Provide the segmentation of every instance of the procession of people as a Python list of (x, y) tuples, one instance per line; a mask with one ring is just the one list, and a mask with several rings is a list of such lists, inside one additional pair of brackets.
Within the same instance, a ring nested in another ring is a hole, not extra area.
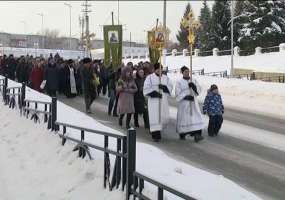
[(109, 116), (118, 117), (118, 124), (122, 127), (130, 128), (132, 119), (136, 129), (142, 126), (139, 122), (140, 115), (143, 119), (145, 131), (150, 133), (153, 141), (158, 142), (163, 138), (163, 133), (169, 124), (170, 114), (169, 98), (174, 95), (177, 102), (176, 132), (180, 140), (185, 140), (187, 136), (193, 137), (195, 142), (203, 140), (202, 132), (206, 126), (202, 114), (209, 114), (208, 136), (217, 136), (222, 125), (224, 109), (221, 96), (219, 93), (217, 85), (212, 85), (208, 92), (204, 102), (202, 112), (201, 111), (197, 97), (201, 94), (201, 88), (197, 80), (192, 78), (190, 69), (183, 65), (180, 70), (182, 75), (181, 79), (177, 80), (175, 85), (164, 70), (160, 63), (140, 62), (135, 65), (131, 62), (117, 66), (105, 66), (103, 60), (93, 60), (90, 58), (85, 58), (81, 60), (65, 60), (57, 54), (54, 56), (52, 55), (47, 59), (41, 57), (23, 56), (16, 58), (12, 55), (0, 57), (0, 74), (6, 76), (10, 79), (23, 83), (35, 90), (46, 93), (51, 96), (64, 95), (68, 98), (73, 98), (81, 95), (84, 99), (86, 114), (97, 113), (91, 109), (92, 104), (96, 99), (100, 95), (108, 97), (108, 104), (106, 112)]

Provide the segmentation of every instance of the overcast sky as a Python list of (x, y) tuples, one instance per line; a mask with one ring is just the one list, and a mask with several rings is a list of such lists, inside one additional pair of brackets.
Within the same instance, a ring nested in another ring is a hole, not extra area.
[[(0, 1), (0, 31), (11, 33), (24, 33), (26, 23), (26, 33), (38, 33), (41, 29), (41, 16), (37, 15), (37, 13), (44, 13), (44, 28), (57, 29), (60, 31), (60, 35), (64, 35), (69, 36), (69, 8), (63, 2), (70, 3), (72, 6), (72, 36), (79, 38), (80, 31), (79, 24), (79, 16), (82, 9), (81, 5), (84, 1)], [(126, 24), (123, 36), (124, 40), (129, 40), (129, 33), (132, 32), (132, 40), (139, 42), (146, 42), (146, 31), (155, 25), (156, 18), (162, 21), (163, 11), (163, 1), (119, 1), (120, 13), (119, 19), (121, 24)], [(90, 1), (92, 12), (89, 14), (90, 18), (90, 31), (95, 33), (97, 38), (101, 38), (103, 37), (101, 25), (111, 24), (111, 12), (114, 11), (115, 19), (115, 23), (118, 23), (118, 15), (117, 11), (118, 1)], [(167, 25), (171, 31), (170, 39), (176, 40), (175, 34), (176, 34), (179, 28), (180, 20), (184, 12), (187, 2), (190, 2), (197, 18), (198, 15), (202, 6), (202, 1), (196, 1), (167, 1)], [(211, 5), (212, 1), (208, 4)]]

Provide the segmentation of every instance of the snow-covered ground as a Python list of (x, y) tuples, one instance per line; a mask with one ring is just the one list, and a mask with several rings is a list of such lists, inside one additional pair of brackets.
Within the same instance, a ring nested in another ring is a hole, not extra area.
[[(211, 84), (216, 84), (219, 88), (219, 90), (222, 96), (225, 107), (235, 108), (236, 109), (250, 112), (263, 114), (285, 119), (285, 108), (284, 104), (285, 100), (285, 83), (279, 83), (256, 81), (252, 81), (237, 79), (231, 79), (214, 77), (202, 76), (192, 76), (197, 79), (202, 88), (202, 92), (199, 97), (199, 101), (203, 102), (206, 95), (208, 89), (210, 88)], [(183, 76), (178, 72), (176, 73), (168, 73), (175, 86), (175, 81)]]
[[(69, 142), (62, 148), (59, 138), (45, 129), (47, 124), (35, 124), (25, 118), (20, 116), (18, 111), (8, 109), (0, 101), (0, 135), (1, 139), (0, 152), (0, 163), (6, 163), (0, 165), (0, 195), (5, 199), (28, 199), (32, 200), (47, 199), (88, 199), (92, 198), (101, 199), (124, 199), (124, 195), (120, 190), (111, 192), (103, 189), (103, 154), (97, 151), (91, 151), (95, 161), (77, 159), (77, 154), (72, 152), (73, 143)], [(259, 198), (221, 175), (216, 175), (177, 161), (169, 157), (157, 148), (153, 146), (142, 143), (137, 143), (137, 171), (175, 188), (184, 193), (201, 200), (219, 200), (223, 199), (240, 200), (258, 200)], [(96, 129), (114, 132), (118, 134), (123, 134), (97, 122), (83, 113), (76, 111), (68, 106), (58, 102), (58, 120), (64, 122)], [(42, 101), (50, 100), (50, 98), (44, 95), (29, 89), (27, 91), (27, 98), (38, 99)], [(91, 143), (100, 144), (103, 146), (103, 142), (96, 135), (86, 133), (86, 140)], [(147, 184), (144, 193), (152, 199), (154, 199), (156, 194), (156, 189), (151, 185)], [(78, 131), (68, 130), (69, 136), (79, 137)], [(169, 200), (179, 199), (171, 195), (167, 194)], [(115, 149), (115, 142), (110, 143)]]
[[(250, 69), (262, 72), (270, 72), (285, 73), (285, 59), (284, 61), (285, 52), (275, 52), (271, 53), (267, 53), (258, 55), (242, 56), (234, 56), (234, 68)], [(204, 68), (205, 72), (209, 72), (222, 71), (226, 70), (230, 73), (231, 60), (231, 56), (215, 56), (197, 57), (193, 56), (193, 70), (199, 70)], [(189, 56), (184, 56), (166, 56), (166, 65), (170, 69), (180, 69), (184, 65), (189, 66), (190, 60)], [(146, 59), (125, 59), (124, 61), (125, 63), (131, 61), (137, 63), (140, 61), (146, 61)]]

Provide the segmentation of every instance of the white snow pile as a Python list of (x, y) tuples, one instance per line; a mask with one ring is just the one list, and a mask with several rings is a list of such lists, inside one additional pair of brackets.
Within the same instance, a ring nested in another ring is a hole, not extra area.
[[(0, 180), (0, 190), (1, 198), (6, 200), (23, 199), (35, 200), (62, 199), (76, 199), (88, 200), (92, 198), (102, 200), (125, 199), (125, 194), (119, 190), (111, 191), (103, 188), (103, 152), (91, 151), (94, 161), (78, 159), (77, 154), (71, 151), (75, 144), (68, 141), (63, 147), (57, 135), (46, 130), (46, 124), (34, 124), (32, 121), (20, 116), (18, 110), (11, 110), (0, 102), (0, 138)], [(240, 200), (261, 200), (257, 196), (239, 186), (221, 175), (216, 175), (177, 161), (169, 157), (163, 152), (153, 146), (142, 143), (137, 143), (137, 171), (199, 200), (219, 200), (223, 199)], [(63, 122), (86, 126), (101, 130), (110, 131), (121, 134), (97, 122), (84, 114), (73, 109), (59, 102), (58, 105), (58, 119)], [(143, 193), (151, 199), (155, 199), (158, 190), (152, 185), (146, 183)], [(103, 146), (102, 140), (98, 140), (98, 136), (87, 132), (85, 135), (85, 141)], [(28, 97), (32, 97), (36, 100), (49, 99), (43, 95), (29, 89), (27, 92)], [(79, 137), (78, 131), (68, 129), (69, 136), (75, 137)], [(178, 198), (167, 193), (165, 199), (172, 200), (177, 200)], [(110, 144), (115, 149), (115, 142), (110, 142)], [(114, 157), (110, 164), (113, 166)]]
[[(271, 53), (267, 53), (258, 55), (242, 56), (234, 56), (234, 68), (248, 69), (255, 70), (261, 72), (268, 72), (285, 73), (285, 58), (284, 60), (285, 52), (275, 52)], [(197, 57), (193, 56), (193, 70), (200, 70), (204, 68), (206, 74), (208, 72), (226, 71), (230, 72), (231, 62), (231, 56), (215, 56)], [(166, 62), (165, 66), (167, 66), (169, 70), (176, 69), (180, 69), (184, 65), (189, 66), (190, 60), (189, 56), (179, 56), (166, 56)], [(141, 61), (146, 61), (146, 59), (125, 59), (124, 62), (126, 63), (130, 61), (137, 63)]]

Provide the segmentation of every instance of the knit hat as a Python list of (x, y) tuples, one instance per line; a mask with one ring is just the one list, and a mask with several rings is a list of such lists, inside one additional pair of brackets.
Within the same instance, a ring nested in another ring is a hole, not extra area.
[(212, 92), (214, 90), (218, 89), (217, 85), (213, 84), (212, 86), (211, 84), (210, 91)]

